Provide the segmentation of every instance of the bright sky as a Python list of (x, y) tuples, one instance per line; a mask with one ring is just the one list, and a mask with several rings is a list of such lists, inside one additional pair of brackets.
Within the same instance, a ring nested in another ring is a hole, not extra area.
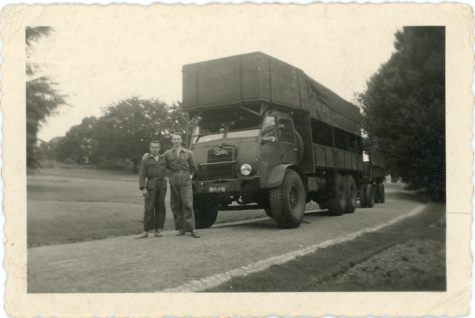
[(366, 80), (394, 53), (394, 33), (403, 27), (392, 22), (385, 25), (362, 14), (360, 19), (352, 10), (304, 10), (302, 5), (269, 13), (268, 7), (258, 6), (252, 14), (235, 6), (230, 6), (228, 11), (207, 12), (203, 6), (192, 10), (202, 10), (200, 15), (190, 16), (185, 6), (173, 11), (170, 6), (149, 10), (137, 10), (117, 15), (107, 11), (92, 13), (80, 10), (70, 16), (55, 21), (53, 34), (37, 43), (30, 57), (30, 61), (42, 63), (45, 74), (53, 76), (58, 83), (58, 89), (68, 96), (69, 107), (60, 107), (58, 116), (50, 117), (37, 136), (44, 141), (65, 134), (71, 126), (79, 124), (85, 116), (101, 116), (101, 108), (136, 95), (142, 98), (158, 98), (167, 102), (182, 100), (181, 67), (185, 64), (256, 51), (260, 51), (300, 68), (308, 75), (349, 101), (354, 100), (354, 93), (364, 92)]

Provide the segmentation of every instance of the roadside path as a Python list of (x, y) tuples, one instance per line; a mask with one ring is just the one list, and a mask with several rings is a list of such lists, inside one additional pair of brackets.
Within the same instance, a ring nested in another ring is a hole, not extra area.
[(250, 222), (232, 223), (200, 231), (202, 238), (194, 239), (190, 236), (176, 237), (174, 231), (166, 231), (163, 238), (152, 238), (137, 240), (132, 236), (112, 238), (102, 240), (28, 248), (28, 292), (36, 293), (73, 292), (156, 292), (180, 287), (191, 281), (198, 281), (204, 278), (238, 269), (275, 257), (317, 246), (330, 240), (334, 240), (385, 224), (405, 215), (420, 204), (410, 200), (410, 196), (396, 188), (394, 192), (388, 191), (387, 202), (370, 209), (357, 209), (356, 213), (335, 217), (329, 216), (327, 212), (307, 213), (302, 224), (297, 230), (279, 230), (272, 219), (263, 218)]

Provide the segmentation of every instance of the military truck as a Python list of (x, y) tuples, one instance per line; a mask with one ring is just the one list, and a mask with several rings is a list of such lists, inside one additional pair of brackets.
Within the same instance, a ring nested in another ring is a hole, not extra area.
[(374, 201), (384, 202), (384, 162), (382, 156), (373, 149), (367, 150), (368, 162), (362, 161), (364, 156), (361, 128), (361, 115), (359, 109), (308, 76), (301, 70), (261, 52), (245, 54), (185, 65), (183, 67), (183, 110), (189, 114), (187, 142), (194, 155), (199, 170), (192, 179), (195, 220), (198, 229), (212, 226), (220, 210), (262, 209), (282, 228), (296, 228), (302, 223), (307, 203), (312, 200), (335, 216), (355, 212), (358, 198), (362, 207), (373, 207)]

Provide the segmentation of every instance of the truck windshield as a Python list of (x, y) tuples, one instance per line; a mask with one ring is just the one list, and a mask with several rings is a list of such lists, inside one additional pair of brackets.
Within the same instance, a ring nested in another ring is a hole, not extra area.
[(198, 143), (205, 142), (222, 139), (224, 137), (225, 125), (224, 123), (219, 124), (214, 122), (201, 122), (194, 128), (193, 135), (193, 143)]
[(241, 120), (236, 120), (229, 123), (228, 133), (227, 134), (227, 138), (251, 137), (255, 137), (259, 135), (261, 122), (261, 117), (254, 116)]
[(193, 143), (199, 143), (223, 139), (226, 135), (226, 138), (236, 138), (255, 137), (259, 136), (262, 118), (258, 115), (243, 111), (233, 111), (235, 112), (222, 113), (206, 114), (207, 116), (206, 120), (199, 121), (193, 130), (193, 138), (192, 136)]

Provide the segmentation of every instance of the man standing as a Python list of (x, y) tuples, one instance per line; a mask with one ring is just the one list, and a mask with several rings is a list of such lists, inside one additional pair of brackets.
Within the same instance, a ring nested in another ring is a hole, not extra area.
[(150, 155), (145, 155), (142, 160), (139, 176), (139, 186), (143, 193), (145, 203), (144, 218), (144, 232), (135, 238), (148, 238), (148, 231), (155, 227), (155, 237), (163, 237), (159, 230), (163, 230), (166, 212), (165, 199), (167, 188), (167, 183), (164, 178), (167, 174), (165, 157), (159, 154), (160, 148), (160, 144), (158, 140), (150, 141)]
[(172, 211), (174, 215), (175, 229), (178, 230), (177, 236), (185, 235), (185, 232), (191, 232), (192, 237), (196, 238), (200, 237), (195, 228), (195, 222), (193, 210), (193, 198), (191, 180), (192, 176), (196, 171), (196, 167), (192, 151), (182, 148), (182, 136), (175, 133), (172, 137), (173, 148), (165, 152), (164, 155), (167, 163), (167, 167), (172, 173), (169, 179), (171, 194), (170, 202)]

